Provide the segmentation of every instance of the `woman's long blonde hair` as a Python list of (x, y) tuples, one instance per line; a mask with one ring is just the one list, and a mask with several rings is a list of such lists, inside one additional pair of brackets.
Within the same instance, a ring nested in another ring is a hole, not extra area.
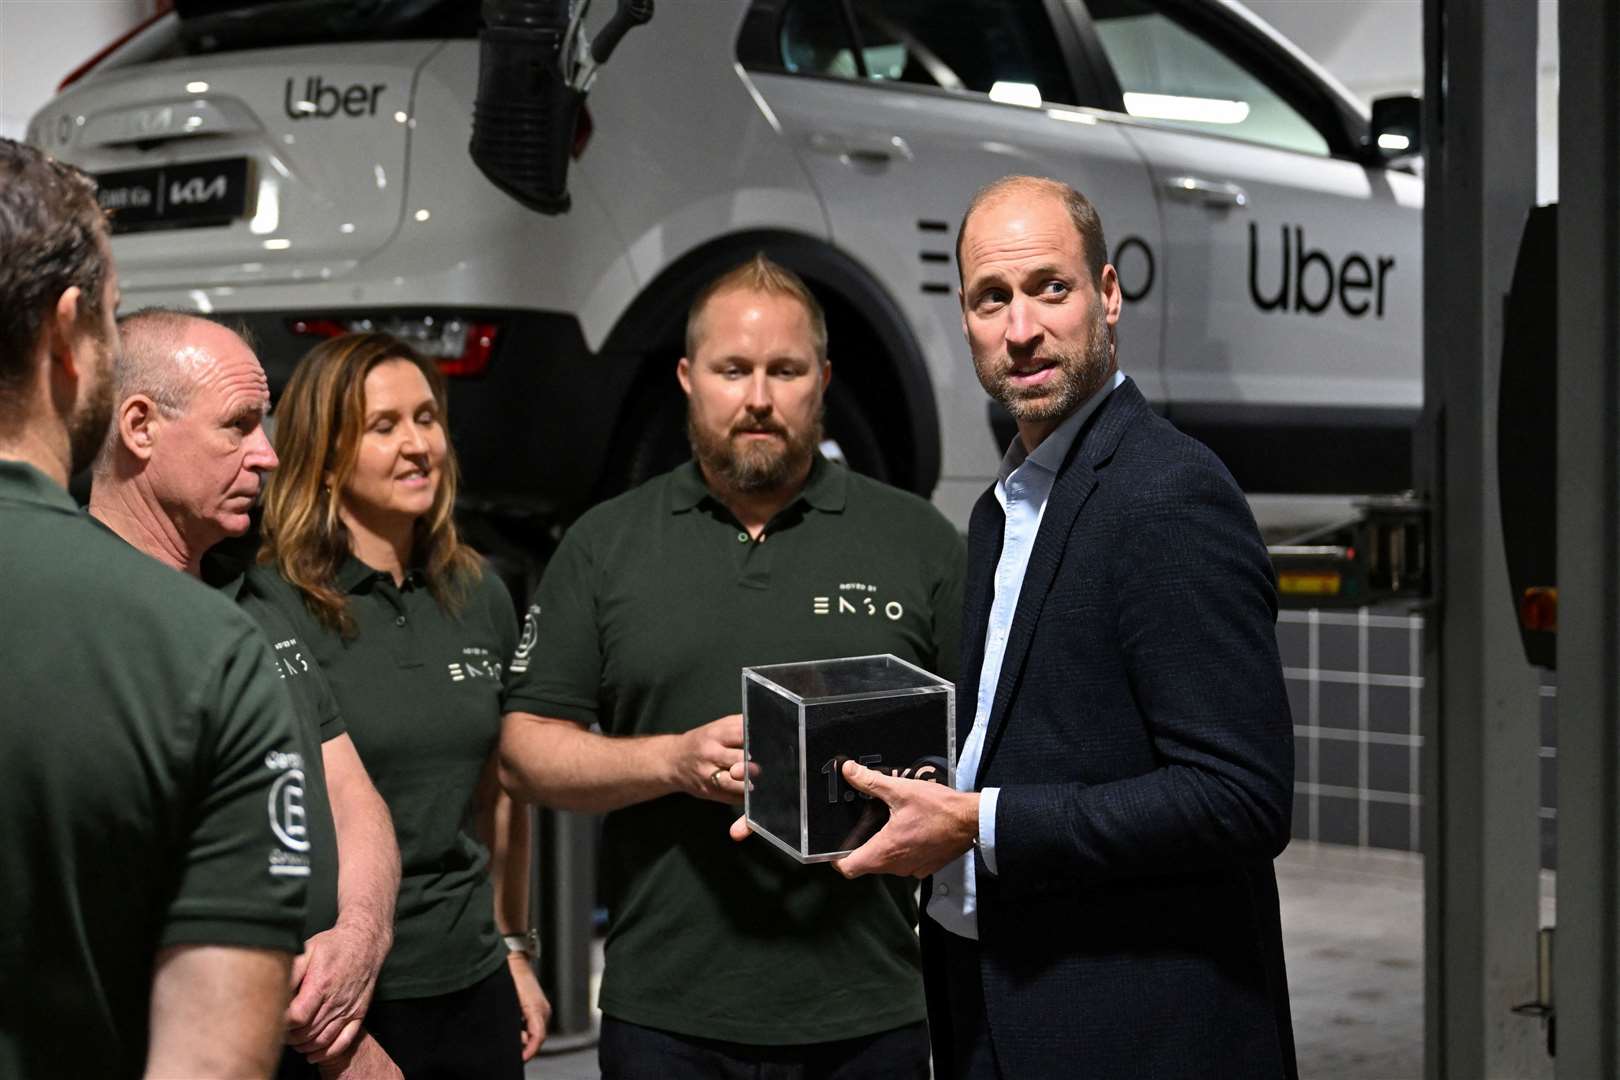
[[(348, 638), (358, 631), (345, 596), (336, 585), (336, 575), (352, 548), (349, 532), (339, 518), (337, 494), (354, 472), (365, 422), (365, 380), (370, 371), (386, 362), (403, 360), (416, 366), (425, 376), (439, 410), (440, 422), (447, 424), (446, 383), (436, 367), (403, 341), (384, 333), (353, 333), (334, 338), (315, 346), (298, 364), (277, 406), (274, 443), (281, 464), (267, 482), (264, 496), (263, 539), (258, 561), (274, 565), (285, 579), (300, 590), (310, 611), (324, 625)], [(482, 571), (479, 557), (459, 539), (453, 516), (459, 471), (449, 442), (433, 507), (415, 523), (414, 562), (424, 570), (430, 591), (441, 607), (455, 611)]]

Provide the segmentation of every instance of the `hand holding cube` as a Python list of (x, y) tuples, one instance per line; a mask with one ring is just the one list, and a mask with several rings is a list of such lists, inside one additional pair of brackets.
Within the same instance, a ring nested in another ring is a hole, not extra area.
[(925, 878), (968, 851), (978, 833), (979, 795), (975, 792), (961, 792), (936, 782), (890, 776), (848, 760), (843, 765), (843, 779), (856, 790), (883, 800), (889, 806), (889, 822), (862, 846), (832, 864), (849, 879), (872, 873), (883, 873)]
[(740, 805), (744, 796), (740, 775), (743, 753), (743, 718), (741, 714), (730, 714), (693, 729), (677, 737), (676, 750), (671, 761), (672, 783), (678, 790), (702, 799)]

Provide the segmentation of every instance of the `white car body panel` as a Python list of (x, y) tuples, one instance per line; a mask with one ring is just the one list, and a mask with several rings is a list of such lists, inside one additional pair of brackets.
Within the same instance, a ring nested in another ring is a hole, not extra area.
[[(252, 285), (305, 279), (330, 280), (353, 272), (358, 262), (389, 244), (401, 222), (410, 131), (398, 117), (408, 116), (414, 71), (438, 46), (431, 41), (360, 44), (346, 48), (341, 86), (330, 85), (333, 66), (313, 59), (305, 48), (189, 58), (116, 69), (76, 86), (49, 104), (37, 123), (47, 149), (92, 172), (247, 156), (257, 189), (253, 216), (225, 228), (188, 230), (177, 243), (175, 231), (127, 234), (114, 241), (119, 266), (136, 291)], [(350, 99), (355, 115), (292, 119), (286, 103), (301, 101), (316, 78), (324, 106), (343, 90), (364, 87), (366, 102)], [(141, 140), (165, 140), (151, 149), (142, 149)]]
[[(124, 49), (132, 64), (94, 73), (47, 105), (29, 127), (42, 147), (92, 172), (246, 156), (257, 191), (247, 216), (227, 226), (118, 235), (113, 241), (128, 306), (160, 305), (237, 313), (338, 314), (346, 310), (459, 308), (561, 314), (576, 320), (586, 348), (597, 353), (672, 265), (723, 238), (755, 233), (808, 238), (847, 256), (885, 289), (928, 368), (935, 412), (940, 442), (935, 501), (960, 524), (1001, 458), (962, 333), (953, 247), (957, 222), (976, 188), (1010, 171), (1055, 175), (1096, 200), (1128, 300), (1119, 331), (1121, 366), (1161, 408), (1417, 409), (1421, 402), (1421, 181), (1404, 173), (1165, 126), (1094, 108), (1000, 103), (980, 94), (743, 68), (737, 43), (748, 0), (662, 7), (650, 27), (627, 35), (589, 97), (592, 133), (571, 174), (572, 210), (554, 218), (527, 211), (481, 175), (467, 152), (480, 55), (474, 39), (355, 42), (146, 60), (178, 28), (166, 19)], [(1320, 314), (1258, 310), (1248, 275), (1250, 223), (1260, 244), (1259, 288), (1276, 289), (1282, 226), (1299, 227), (1339, 275), (1349, 254), (1389, 259), (1382, 316), (1348, 314), (1338, 299)], [(1247, 205), (1222, 211), (1172, 196), (1164, 185), (1188, 175), (1243, 188)], [(1343, 102), (1349, 95), (1308, 59), (1231, 0), (1214, 0), (1263, 33)], [(830, 342), (836, 372), (863, 362)], [(591, 21), (599, 27), (612, 5), (598, 4)], [(309, 97), (317, 115), (291, 115)], [(892, 402), (865, 402), (880, 417)]]
[[(1201, 405), (1228, 403), (1312, 407), (1414, 407), (1421, 402), (1421, 325), (1422, 311), (1421, 182), (1408, 175), (1351, 162), (1143, 123), (1120, 125), (1149, 163), (1166, 222), (1167, 318), (1164, 371), (1171, 401)], [(1199, 198), (1175, 195), (1176, 182), (1191, 179), (1241, 188), (1244, 205), (1210, 206)], [(1370, 281), (1368, 287), (1342, 289), (1347, 261), (1360, 257), (1349, 269), (1349, 282)], [(1284, 299), (1284, 307), (1263, 311), (1254, 294), (1265, 300)], [(1289, 262), (1283, 264), (1283, 229), (1288, 229)], [(1258, 261), (1251, 266), (1251, 227)], [(1305, 262), (1303, 290), (1295, 272)]]

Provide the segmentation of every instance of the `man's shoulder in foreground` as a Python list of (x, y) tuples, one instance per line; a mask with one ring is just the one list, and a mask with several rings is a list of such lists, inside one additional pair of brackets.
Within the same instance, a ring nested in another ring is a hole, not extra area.
[[(63, 518), (55, 529), (66, 542), (37, 562), (0, 559), (1, 596), (34, 614), (0, 633), (9, 675), (0, 672), (0, 694), (17, 708), (3, 743), (14, 792), (0, 801), (0, 819), (34, 837), (0, 861), (0, 877), (31, 884), (0, 903), (8, 925), (29, 927), (30, 980), (76, 990), (17, 1002), (21, 1052), (30, 1058), (25, 1075), (134, 1075), (144, 1054), (153, 958), (162, 948), (195, 945), (298, 951), (306, 891), (301, 877), (278, 877), (278, 855), (294, 867), (301, 854), (275, 837), (275, 786), (293, 744), (286, 716), (275, 710), (269, 654), (246, 619), (205, 587), (106, 536), (82, 519)], [(48, 793), (48, 813), (29, 801), (29, 791)]]
[[(50, 610), (57, 611), (81, 633), (148, 634), (159, 632), (199, 643), (233, 639), (251, 626), (229, 601), (199, 582), (147, 556), (76, 509), (63, 493), (63, 500), (39, 499), (7, 505), (0, 513), (0, 539), (7, 550), (0, 571), (14, 600), (34, 592), (52, 597)], [(100, 616), (94, 619), (76, 618), (87, 608), (94, 608)]]
[(1178, 467), (1208, 470), (1221, 477), (1236, 490), (1236, 484), (1223, 462), (1204, 444), (1176, 427), (1172, 421), (1155, 412), (1133, 383), (1128, 382), (1116, 392), (1119, 409), (1125, 413), (1123, 429), (1114, 452), (1114, 462), (1135, 468), (1156, 471), (1174, 470)]
[(1227, 468), (1213, 451), (1157, 414), (1149, 413), (1146, 422), (1135, 424), (1122, 440), (1112, 467), (1117, 498), (1112, 502), (1115, 526), (1133, 540), (1119, 551), (1119, 557), (1134, 565), (1172, 557), (1173, 551), (1191, 557), (1190, 542), (1203, 551), (1197, 558), (1206, 570), (1220, 567), (1254, 584), (1269, 607), (1276, 603), (1271, 593), (1271, 564), (1249, 502)]

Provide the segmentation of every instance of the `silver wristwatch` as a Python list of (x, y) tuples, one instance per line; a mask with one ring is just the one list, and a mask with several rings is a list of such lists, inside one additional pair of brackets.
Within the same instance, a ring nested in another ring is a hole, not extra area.
[(522, 953), (533, 959), (538, 959), (540, 947), (538, 931), (532, 928), (520, 933), (515, 934), (509, 933), (502, 936), (509, 953)]

